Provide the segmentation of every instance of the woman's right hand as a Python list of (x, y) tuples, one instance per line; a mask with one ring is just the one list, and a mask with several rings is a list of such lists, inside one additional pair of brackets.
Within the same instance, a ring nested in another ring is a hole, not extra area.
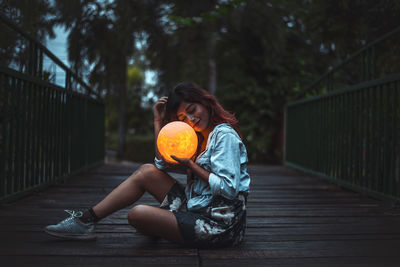
[(154, 121), (160, 122), (164, 119), (165, 113), (165, 108), (168, 98), (167, 96), (163, 96), (155, 103), (153, 107)]

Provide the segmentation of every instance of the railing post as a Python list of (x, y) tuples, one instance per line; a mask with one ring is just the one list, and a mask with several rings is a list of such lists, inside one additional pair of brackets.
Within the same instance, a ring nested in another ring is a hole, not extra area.
[(371, 46), (371, 50), (372, 64), (372, 79), (374, 79), (378, 78), (376, 70), (376, 60), (377, 62), (376, 56), (376, 52), (375, 50), (376, 46), (375, 44)]
[(15, 83), (15, 79), (11, 79), (9, 87), (11, 92), (10, 114), (10, 147), (9, 151), (8, 170), (9, 172), (6, 177), (7, 181), (7, 194), (11, 194), (13, 191), (13, 180), (14, 172), (12, 169), (14, 165), (13, 163), (15, 155), (15, 145), (14, 147), (15, 141), (14, 127), (15, 107), (15, 89), (14, 91)]
[(364, 80), (370, 80), (371, 78), (371, 70), (372, 66), (370, 65), (372, 65), (371, 61), (372, 63), (371, 56), (371, 48), (368, 48), (366, 51), (366, 65), (367, 69), (366, 74), (366, 79)]
[(284, 104), (283, 115), (283, 143), (282, 158), (282, 162), (284, 166), (285, 164), (287, 159), (286, 158), (286, 145), (287, 139), (286, 141), (287, 135), (287, 107), (287, 103)]
[(3, 99), (0, 106), (2, 114), (0, 114), (2, 133), (1, 144), (0, 165), (0, 199), (6, 195), (6, 163), (7, 159), (6, 158), (8, 154), (7, 148), (9, 145), (7, 138), (8, 134), (7, 133), (9, 116), (8, 107), (8, 88), (7, 84), (9, 79), (4, 75), (0, 74), (0, 96), (0, 100)]
[(84, 160), (85, 160), (84, 166), (85, 170), (86, 170), (89, 164), (88, 163), (88, 152), (89, 148), (88, 139), (89, 138), (88, 133), (88, 100), (86, 96), (85, 96), (83, 100), (84, 102), (84, 136), (85, 156)]
[(39, 54), (39, 61), (38, 72), (38, 76), (41, 80), (42, 79), (44, 78), (43, 65), (43, 53), (42, 49), (39, 48), (38, 50)]
[(400, 160), (397, 159), (400, 153), (400, 146), (398, 138), (400, 134), (400, 110), (399, 105), (400, 105), (398, 89), (398, 83), (400, 82), (395, 82), (394, 85), (393, 111), (393, 119), (392, 123), (393, 127), (393, 142), (394, 146), (392, 154), (392, 179), (393, 183), (392, 194), (400, 198)]
[(28, 55), (27, 72), (29, 74), (33, 76), (34, 74), (34, 44), (32, 40), (29, 40)]

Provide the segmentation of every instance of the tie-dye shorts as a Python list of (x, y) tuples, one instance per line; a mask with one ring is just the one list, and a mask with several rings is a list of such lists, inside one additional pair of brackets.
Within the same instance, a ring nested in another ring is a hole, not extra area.
[(160, 208), (171, 210), (174, 214), (178, 223), (180, 232), (184, 240), (184, 245), (191, 247), (224, 247), (237, 245), (243, 241), (246, 225), (246, 211), (247, 193), (241, 193), (233, 200), (227, 199), (221, 196), (215, 196), (207, 207), (194, 211), (188, 211), (186, 207), (187, 201), (185, 193), (184, 186), (176, 182), (160, 205)]

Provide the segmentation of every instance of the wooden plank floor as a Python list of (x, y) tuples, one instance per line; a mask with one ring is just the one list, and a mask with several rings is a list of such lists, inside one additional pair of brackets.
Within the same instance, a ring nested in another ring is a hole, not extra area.
[[(251, 190), (248, 206), (248, 227), (245, 241), (240, 247), (208, 250), (187, 249), (165, 241), (157, 240), (138, 234), (127, 222), (127, 209), (122, 210), (101, 221), (97, 229), (99, 236), (95, 242), (62, 241), (43, 234), (43, 227), (48, 224), (52, 224), (68, 216), (63, 210), (85, 208), (96, 203), (134, 171), (140, 165), (132, 163), (111, 163), (72, 178), (63, 184), (52, 187), (10, 204), (5, 204), (0, 207), (0, 266), (177, 266), (353, 266), (400, 266), (400, 208), (388, 202), (379, 201), (359, 195), (323, 181), (280, 166), (250, 166), (249, 171), (252, 177)], [(140, 203), (157, 205), (150, 195), (145, 195)], [(176, 175), (176, 179), (184, 181), (183, 175)]]

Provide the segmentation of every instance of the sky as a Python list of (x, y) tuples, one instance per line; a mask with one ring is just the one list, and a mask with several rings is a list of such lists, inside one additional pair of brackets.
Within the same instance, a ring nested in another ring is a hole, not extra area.
[[(67, 45), (67, 37), (68, 33), (64, 31), (63, 27), (55, 26), (54, 30), (56, 38), (52, 39), (48, 38), (46, 40), (45, 46), (57, 57), (67, 66), (70, 67), (68, 60)], [(56, 84), (61, 86), (65, 86), (65, 72), (61, 68), (57, 68), (48, 58), (44, 58), (43, 66), (45, 70), (53, 68), (56, 68)]]
[(47, 38), (46, 43), (46, 47), (55, 55), (66, 65), (69, 66), (68, 60), (67, 45), (67, 38), (68, 32), (64, 31), (63, 27), (57, 26), (54, 29), (55, 35), (56, 33), (56, 38), (52, 39)]
[[(57, 57), (67, 66), (70, 67), (68, 60), (67, 43), (68, 32), (64, 30), (64, 27), (60, 26), (55, 26), (54, 30), (56, 37), (53, 39), (47, 38), (45, 46)], [(157, 83), (156, 76), (156, 72), (149, 70), (145, 70), (145, 85), (154, 85)], [(60, 68), (56, 68), (56, 84), (63, 86), (65, 85), (65, 72)], [(44, 59), (44, 69), (55, 67), (50, 65), (50, 60)]]

